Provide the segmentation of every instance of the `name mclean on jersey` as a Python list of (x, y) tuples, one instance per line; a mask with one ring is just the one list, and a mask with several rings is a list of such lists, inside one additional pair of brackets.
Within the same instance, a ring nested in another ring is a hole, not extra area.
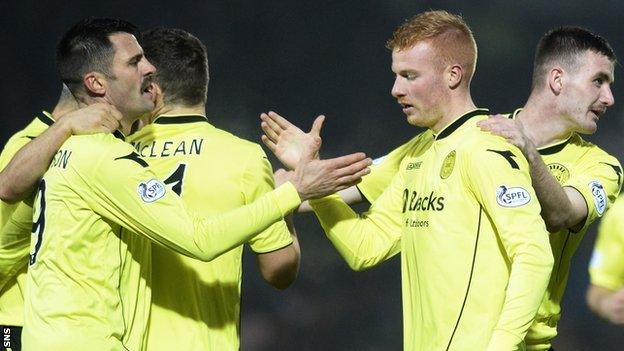
[(142, 157), (166, 157), (170, 156), (200, 154), (202, 149), (203, 138), (197, 138), (197, 139), (177, 141), (153, 141), (150, 143), (132, 142), (133, 146)]

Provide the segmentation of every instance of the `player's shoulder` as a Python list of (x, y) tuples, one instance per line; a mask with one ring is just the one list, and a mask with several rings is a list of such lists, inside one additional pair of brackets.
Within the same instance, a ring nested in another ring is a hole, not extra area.
[(226, 150), (234, 157), (245, 157), (261, 155), (266, 155), (259, 143), (253, 142), (222, 129), (214, 127), (211, 131), (210, 140), (215, 142), (221, 149)]
[(616, 165), (621, 168), (620, 162), (617, 159), (617, 158), (607, 152), (598, 146), (590, 142), (585, 140), (578, 134), (574, 132), (574, 135), (569, 139), (568, 146), (566, 149), (570, 149), (570, 152), (577, 154), (580, 159), (596, 162), (606, 162), (611, 164)]

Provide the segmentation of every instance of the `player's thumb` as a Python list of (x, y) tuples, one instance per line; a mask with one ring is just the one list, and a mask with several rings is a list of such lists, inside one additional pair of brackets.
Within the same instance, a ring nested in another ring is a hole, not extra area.
[(310, 132), (311, 135), (318, 137), (320, 136), (320, 132), (325, 119), (325, 116), (323, 115), (319, 115), (314, 121), (311, 129)]

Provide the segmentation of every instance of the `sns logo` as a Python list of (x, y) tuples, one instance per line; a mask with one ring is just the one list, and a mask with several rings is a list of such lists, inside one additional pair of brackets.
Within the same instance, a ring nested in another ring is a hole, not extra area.
[(496, 198), (497, 202), (500, 206), (507, 207), (518, 207), (526, 204), (530, 202), (531, 198), (529, 192), (523, 188), (519, 187), (512, 187), (508, 188), (502, 185), (497, 188), (496, 193)]
[(606, 209), (607, 205), (607, 196), (605, 191), (602, 185), (599, 181), (593, 181), (589, 182), (589, 187), (593, 197), (596, 210), (599, 215), (602, 215)]
[(159, 181), (155, 179), (153, 179), (146, 182), (141, 182), (138, 186), (137, 191), (141, 198), (144, 202), (149, 203), (153, 202), (161, 198), (165, 195), (165, 188), (164, 184)]

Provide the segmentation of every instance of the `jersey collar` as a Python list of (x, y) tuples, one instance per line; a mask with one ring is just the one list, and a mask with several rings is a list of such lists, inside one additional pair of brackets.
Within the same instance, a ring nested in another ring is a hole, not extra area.
[(480, 108), (471, 111), (461, 116), (440, 131), (440, 132), (436, 137), (435, 135), (436, 140), (443, 139), (451, 134), (467, 121), (473, 117), (479, 115), (484, 115), (489, 114), (489, 110)]
[[(572, 134), (566, 139), (562, 141), (557, 142), (557, 143), (542, 147), (537, 149), (540, 155), (549, 155), (554, 154), (559, 152), (569, 143), (571, 139), (574, 135), (574, 133), (570, 133)], [(515, 109), (509, 116), (510, 119), (516, 119), (517, 115), (522, 111), (522, 108)]]
[(50, 113), (46, 111), (42, 111), (42, 114), (38, 115), (37, 117), (40, 121), (49, 126), (51, 126), (55, 121), (51, 113)]
[(152, 122), (155, 124), (182, 124), (187, 123), (204, 122), (208, 122), (207, 117), (200, 115), (160, 115)]

